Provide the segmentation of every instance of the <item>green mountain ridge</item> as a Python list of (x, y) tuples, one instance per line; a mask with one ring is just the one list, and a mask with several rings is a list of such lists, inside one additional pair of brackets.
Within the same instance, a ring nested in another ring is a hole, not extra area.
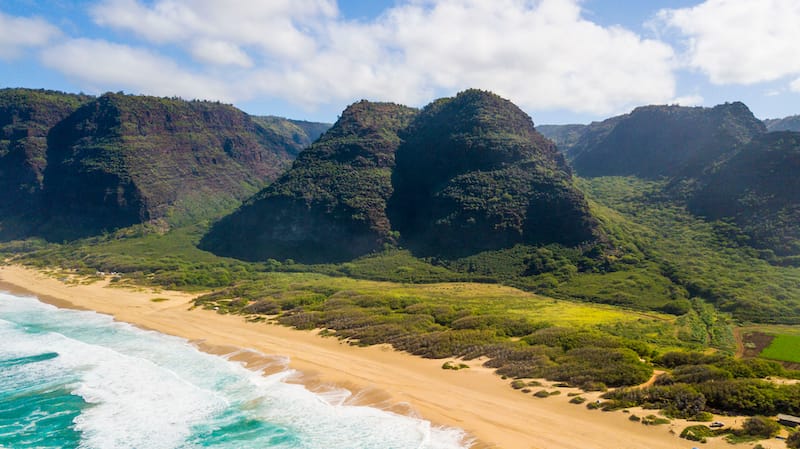
[(0, 90), (0, 103), (14, 106), (0, 109), (0, 122), (4, 123), (4, 135), (10, 137), (6, 152), (0, 158), (0, 183), (8, 192), (30, 192), (25, 198), (8, 197), (17, 209), (7, 210), (2, 231), (7, 236), (39, 234), (58, 241), (157, 220), (170, 226), (217, 218), (278, 177), (324, 124), (293, 122), (281, 118), (255, 119), (231, 106), (217, 103), (108, 93), (97, 98), (23, 89)]
[(348, 107), (334, 126), (309, 148), (301, 153), (290, 170), (274, 183), (253, 197), (236, 212), (217, 223), (200, 245), (217, 253), (251, 260), (280, 259), (291, 258), (308, 262), (348, 260), (380, 249), (384, 243), (395, 243), (385, 211), (387, 201), (393, 192), (390, 175), (395, 163), (395, 151), (400, 142), (397, 132), (408, 124), (418, 111), (401, 105), (362, 101)]
[(765, 132), (766, 128), (742, 102), (734, 102), (716, 106), (712, 108), (671, 106), (647, 106), (634, 109), (631, 113), (588, 126), (579, 140), (569, 150), (576, 173), (584, 177), (607, 176), (636, 176), (649, 179), (656, 179), (660, 177), (691, 177), (699, 175), (706, 167), (726, 154), (747, 143), (754, 137)]
[(800, 132), (800, 115), (795, 115), (777, 119), (767, 119), (763, 121), (769, 132), (778, 131), (791, 131)]
[(45, 90), (15, 89), (1, 89), (0, 94), (0, 192), (0, 216), (28, 216), (38, 214), (44, 182), (44, 174), (47, 164), (47, 136), (50, 129), (68, 116), (83, 103), (90, 101), (92, 97), (81, 95), (74, 95)]
[(397, 151), (397, 167), (392, 176), (395, 193), (389, 203), (388, 215), (405, 244), (423, 254), (449, 257), (471, 255), (482, 251), (509, 248), (516, 244), (542, 244), (555, 243), (571, 246), (594, 242), (601, 238), (583, 195), (572, 184), (572, 172), (553, 144), (536, 131), (530, 117), (509, 101), (487, 92), (469, 89), (452, 98), (440, 99), (425, 107), (408, 128), (402, 131), (403, 142)]
[[(713, 220), (730, 219), (751, 237), (753, 246), (768, 249), (778, 256), (787, 258), (781, 262), (800, 264), (800, 175), (800, 133), (787, 131), (766, 133), (753, 139), (749, 144), (720, 164), (712, 168), (708, 174), (700, 179), (701, 185), (689, 200), (689, 207), (693, 212)], [(773, 259), (773, 254), (766, 254), (767, 259)]]
[(362, 101), (347, 108), (338, 122), (319, 140), (300, 155), (291, 170), (233, 214), (219, 222), (203, 240), (202, 246), (220, 254), (252, 260), (291, 259), (307, 262), (344, 261), (379, 250), (385, 244), (399, 244), (421, 255), (456, 257), (487, 250), (509, 248), (518, 243), (560, 243), (574, 245), (597, 241), (600, 237), (582, 194), (572, 186), (571, 171), (552, 144), (535, 131), (531, 119), (509, 101), (487, 92), (468, 90), (452, 98), (436, 100), (420, 112), (403, 106)]

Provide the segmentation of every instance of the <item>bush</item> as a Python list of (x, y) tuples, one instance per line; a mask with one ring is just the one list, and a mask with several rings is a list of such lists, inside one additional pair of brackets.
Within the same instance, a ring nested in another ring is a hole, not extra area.
[(542, 398), (546, 398), (550, 396), (550, 392), (549, 394), (546, 390), (540, 390), (535, 393), (534, 394), (535, 397)]
[(708, 427), (704, 425), (694, 425), (686, 427), (681, 433), (679, 437), (692, 441), (697, 441), (702, 443), (706, 443), (706, 438), (714, 436), (714, 432)]
[(709, 412), (703, 411), (702, 411), (693, 416), (689, 419), (690, 421), (705, 422), (709, 422), (713, 420), (713, 414)]
[(762, 416), (750, 417), (744, 422), (742, 430), (746, 435), (751, 436), (765, 438), (771, 438), (778, 434), (781, 428), (780, 424), (773, 420)]
[(573, 404), (581, 404), (585, 402), (587, 400), (583, 397), (579, 396), (576, 396), (571, 399), (570, 400), (569, 402)]
[(789, 435), (786, 441), (786, 444), (789, 449), (800, 449), (800, 431), (795, 431)]
[(668, 424), (671, 422), (669, 419), (657, 417), (656, 415), (649, 415), (641, 419), (641, 423), (645, 425), (659, 425)]

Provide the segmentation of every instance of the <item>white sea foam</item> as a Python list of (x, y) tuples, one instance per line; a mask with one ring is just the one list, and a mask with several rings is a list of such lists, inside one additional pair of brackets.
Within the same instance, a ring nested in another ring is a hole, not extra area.
[(91, 404), (75, 420), (76, 428), (82, 432), (81, 448), (91, 449), (216, 447), (220, 448), (397, 449), (460, 448), (465, 446), (462, 430), (435, 428), (429, 422), (369, 407), (345, 405), (351, 394), (348, 390), (333, 390), (323, 393), (313, 393), (301, 385), (285, 381), (295, 374), (289, 369), (265, 376), (259, 370), (246, 369), (242, 364), (201, 352), (187, 341), (113, 321), (110, 317), (92, 312), (57, 309), (33, 299), (0, 294), (0, 355), (6, 358), (56, 352), (60, 355), (45, 362), (26, 365), (24, 369), (53, 371), (35, 373), (43, 378), (58, 371), (71, 373), (76, 378), (73, 392)]

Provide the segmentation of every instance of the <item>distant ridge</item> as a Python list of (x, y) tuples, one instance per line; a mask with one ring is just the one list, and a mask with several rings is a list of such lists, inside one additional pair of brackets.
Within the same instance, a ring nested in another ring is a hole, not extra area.
[(793, 131), (800, 132), (800, 115), (794, 115), (783, 118), (777, 119), (767, 119), (763, 121), (769, 132), (776, 131)]
[(756, 137), (746, 146), (725, 162), (713, 168), (710, 173), (699, 181), (703, 184), (689, 202), (690, 210), (711, 219), (731, 219), (751, 237), (753, 246), (769, 249), (778, 257), (796, 256), (781, 262), (800, 265), (800, 132), (781, 131), (764, 134)]
[(749, 142), (753, 137), (766, 132), (766, 128), (742, 102), (733, 102), (712, 107), (652, 106), (638, 107), (628, 114), (590, 125), (570, 150), (575, 169), (579, 175), (587, 177), (608, 176), (635, 176), (646, 178), (685, 176), (696, 176), (707, 166), (724, 155)]

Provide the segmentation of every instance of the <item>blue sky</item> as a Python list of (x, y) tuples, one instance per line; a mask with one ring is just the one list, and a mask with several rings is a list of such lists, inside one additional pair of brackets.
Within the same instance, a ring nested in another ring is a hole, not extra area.
[(704, 0), (644, 1), (604, 0), (268, 0), (81, 0), (3, 0), (0, 4), (0, 86), (42, 88), (98, 94), (108, 91), (217, 100), (234, 104), (250, 113), (332, 122), (346, 105), (363, 98), (419, 106), (470, 87), (492, 90), (520, 105), (538, 123), (584, 123), (627, 112), (637, 105), (673, 103), (710, 106), (727, 101), (744, 101), (760, 119), (800, 114), (800, 3), (796, 0)]

